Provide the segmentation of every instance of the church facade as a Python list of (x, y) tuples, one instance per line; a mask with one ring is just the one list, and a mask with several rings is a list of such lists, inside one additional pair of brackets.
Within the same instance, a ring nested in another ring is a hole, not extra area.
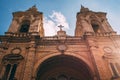
[(13, 19), (11, 24), (8, 30), (5, 34), (0, 36), (0, 80), (120, 80), (120, 35), (117, 35), (115, 31), (112, 28), (107, 20), (106, 15), (106, 13), (102, 12), (96, 12), (92, 11), (85, 7), (81, 6), (80, 12), (78, 12), (76, 18), (77, 18), (75, 31), (75, 35), (73, 36), (68, 36), (64, 30), (62, 30), (62, 24), (60, 25), (60, 29), (55, 36), (45, 36), (44, 34), (43, 21), (43, 13), (38, 11), (36, 7), (34, 6), (25, 11), (14, 12), (13, 15)]

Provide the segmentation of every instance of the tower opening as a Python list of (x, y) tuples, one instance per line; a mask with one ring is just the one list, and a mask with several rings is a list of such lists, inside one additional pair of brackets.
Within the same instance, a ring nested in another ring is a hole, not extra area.
[(46, 60), (39, 66), (36, 78), (36, 80), (93, 80), (92, 73), (91, 75), (91, 70), (89, 68), (84, 62), (80, 60), (75, 58), (75, 57), (63, 55), (58, 55), (60, 56), (57, 56), (50, 58)]
[(92, 27), (95, 33), (98, 33), (99, 31), (99, 25), (95, 24), (92, 24)]
[(23, 21), (20, 27), (19, 33), (20, 32), (27, 33), (29, 30), (30, 25), (30, 21), (26, 20), (24, 21)]

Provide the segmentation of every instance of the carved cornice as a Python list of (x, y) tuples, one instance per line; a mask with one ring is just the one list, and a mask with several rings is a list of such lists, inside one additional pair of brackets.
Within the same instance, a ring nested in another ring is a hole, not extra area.
[(87, 36), (94, 36), (98, 37), (102, 37), (106, 36), (104, 37), (109, 36), (120, 36), (120, 35), (117, 35), (116, 32), (109, 32), (99, 33), (89, 32), (85, 32), (84, 35)]

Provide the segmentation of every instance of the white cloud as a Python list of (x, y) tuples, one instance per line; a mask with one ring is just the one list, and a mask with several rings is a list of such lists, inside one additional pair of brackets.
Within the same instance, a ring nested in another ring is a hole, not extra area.
[(108, 19), (109, 23), (115, 32), (116, 31), (119, 35), (120, 33), (120, 28), (119, 27), (120, 25), (119, 20), (120, 22), (120, 18), (118, 18), (118, 15), (120, 14), (114, 13), (110, 12), (112, 13), (108, 13)]
[(60, 12), (53, 11), (53, 13), (47, 18), (48, 17), (44, 17), (44, 24), (43, 22), (44, 26), (45, 36), (51, 36), (56, 35), (57, 31), (59, 30), (58, 26), (60, 25), (64, 26), (64, 29), (69, 29), (69, 25), (67, 21), (66, 20), (65, 16)]

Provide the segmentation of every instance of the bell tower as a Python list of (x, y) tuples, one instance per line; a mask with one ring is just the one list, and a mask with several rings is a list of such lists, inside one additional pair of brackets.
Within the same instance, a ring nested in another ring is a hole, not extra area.
[(37, 6), (34, 6), (32, 7), (27, 10), (23, 12), (23, 11), (14, 12), (13, 15), (13, 19), (11, 24), (7, 32), (6, 31), (6, 35), (15, 34), (25, 34), (29, 33), (33, 35), (40, 35), (41, 37), (44, 36), (43, 21), (43, 13), (38, 11), (36, 7)]
[(106, 17), (106, 13), (102, 12), (94, 12), (90, 10), (89, 9), (82, 6), (81, 5), (81, 9), (80, 12), (78, 12), (76, 17), (77, 19), (76, 23), (75, 36), (82, 36), (88, 33), (90, 34), (88, 35), (94, 34), (95, 35), (101, 33), (107, 33), (114, 34), (112, 33), (116, 34), (115, 33), (112, 28), (108, 22)]

